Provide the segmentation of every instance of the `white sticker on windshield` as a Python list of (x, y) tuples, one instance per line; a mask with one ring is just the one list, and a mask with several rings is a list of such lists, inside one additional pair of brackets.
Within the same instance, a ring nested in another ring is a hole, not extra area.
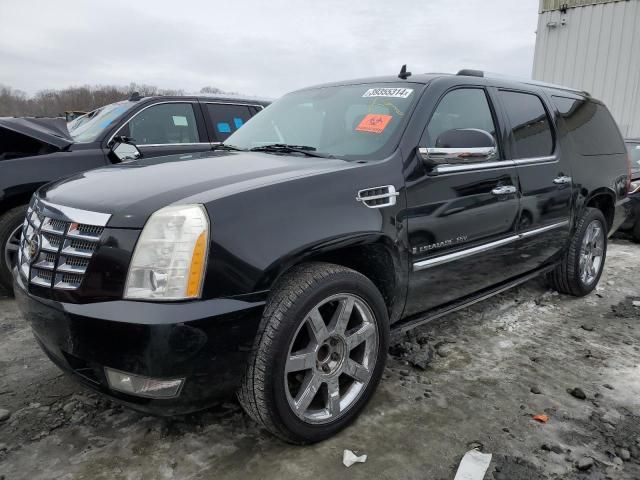
[(414, 89), (406, 88), (375, 88), (367, 90), (362, 97), (382, 97), (401, 98), (405, 98), (409, 97), (412, 93)]
[(186, 117), (184, 116), (172, 116), (174, 125), (177, 126), (188, 126), (188, 122)]

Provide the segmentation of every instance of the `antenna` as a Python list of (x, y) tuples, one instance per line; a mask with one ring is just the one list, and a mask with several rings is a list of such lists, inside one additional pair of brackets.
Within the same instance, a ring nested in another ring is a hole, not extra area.
[(407, 72), (407, 64), (403, 65), (398, 76), (401, 79), (406, 80), (408, 77), (412, 75), (412, 73), (411, 72)]
[(139, 92), (136, 91), (131, 94), (129, 100), (132, 101), (137, 101), (141, 99), (142, 98), (139, 93)]

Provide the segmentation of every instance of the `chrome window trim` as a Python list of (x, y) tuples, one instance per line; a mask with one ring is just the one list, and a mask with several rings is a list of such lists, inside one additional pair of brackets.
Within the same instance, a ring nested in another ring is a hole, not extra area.
[(554, 155), (542, 157), (537, 157), (518, 159), (512, 160), (517, 166), (521, 166), (539, 164), (558, 162), (558, 158)]
[(102, 227), (106, 226), (112, 215), (110, 214), (79, 209), (71, 207), (53, 204), (41, 199), (37, 199), (34, 206), (42, 215), (65, 220), (65, 221)]
[(197, 143), (178, 143), (156, 144), (134, 144), (138, 147), (160, 147), (183, 146), (211, 146), (211, 142), (199, 142)]
[(457, 173), (481, 170), (499, 168), (514, 167), (515, 165), (512, 160), (503, 160), (501, 161), (481, 162), (455, 165), (451, 164), (439, 165), (436, 169), (437, 174), (451, 173)]
[[(558, 162), (558, 158), (554, 155), (551, 156), (541, 157), (510, 160), (483, 162), (478, 162), (454, 165), (450, 164), (439, 165), (436, 169), (437, 174), (466, 172), (489, 169), (532, 165)], [(422, 153), (423, 148), (420, 148), (420, 153)], [(424, 147), (425, 153), (427, 153), (427, 149)]]
[(468, 257), (494, 249), (517, 241), (526, 238), (551, 230), (563, 227), (569, 225), (569, 220), (560, 222), (545, 226), (507, 237), (502, 239), (466, 249), (413, 263), (413, 270), (418, 271), (430, 268)]
[(241, 106), (254, 107), (261, 109), (265, 109), (263, 105), (246, 103), (235, 102), (219, 101), (210, 101), (204, 100), (206, 101), (201, 101), (200, 103), (210, 104), (231, 105)]

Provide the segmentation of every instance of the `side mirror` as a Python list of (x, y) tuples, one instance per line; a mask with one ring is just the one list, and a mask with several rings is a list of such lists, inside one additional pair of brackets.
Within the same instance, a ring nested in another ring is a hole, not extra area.
[(494, 160), (497, 156), (497, 149), (495, 141), (492, 135), (484, 130), (476, 129), (454, 129), (443, 132), (436, 140), (435, 147), (419, 147), (419, 154), (422, 159), (424, 164), (431, 170), (435, 169), (438, 165), (451, 164), (459, 164), (490, 161)]
[(119, 162), (123, 162), (137, 159), (143, 156), (142, 154), (135, 144), (120, 142), (116, 142), (111, 149), (112, 154)]

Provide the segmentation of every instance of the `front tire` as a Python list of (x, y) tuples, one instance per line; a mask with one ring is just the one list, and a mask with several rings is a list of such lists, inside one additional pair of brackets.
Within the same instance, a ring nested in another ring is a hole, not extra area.
[(567, 250), (561, 262), (549, 276), (550, 282), (555, 289), (562, 293), (578, 296), (585, 296), (594, 290), (603, 272), (607, 250), (607, 223), (603, 214), (599, 209), (587, 208), (577, 224), (575, 232), (571, 239)]
[(12, 209), (3, 214), (0, 218), (0, 285), (5, 288), (11, 294), (13, 291), (13, 286), (12, 269), (17, 261), (17, 257), (19, 246), (22, 225), (25, 217), (27, 206), (20, 206)]
[(633, 229), (633, 238), (636, 243), (640, 243), (640, 219), (638, 219), (635, 224), (634, 228)]
[(240, 403), (249, 415), (273, 434), (290, 443), (305, 444), (317, 442), (330, 437), (354, 421), (374, 393), (382, 375), (387, 354), (389, 337), (389, 327), (387, 310), (381, 294), (370, 280), (354, 270), (328, 263), (308, 263), (294, 268), (281, 279), (268, 300), (246, 372), (238, 396)]

